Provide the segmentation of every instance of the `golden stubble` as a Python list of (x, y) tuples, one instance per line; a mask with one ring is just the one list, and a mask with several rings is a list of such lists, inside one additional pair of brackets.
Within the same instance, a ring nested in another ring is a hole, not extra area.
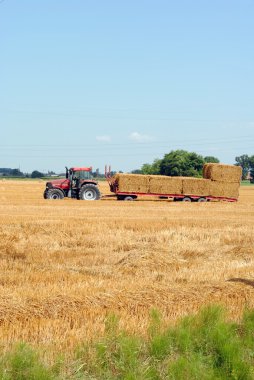
[[(105, 317), (110, 313), (119, 314), (121, 327), (131, 332), (146, 333), (151, 308), (156, 308), (161, 311), (166, 323), (173, 323), (186, 314), (195, 312), (204, 305), (218, 303), (226, 306), (230, 317), (237, 320), (245, 307), (254, 307), (254, 187), (241, 187), (239, 203), (189, 203), (143, 200), (132, 202), (105, 200), (92, 202), (67, 199), (60, 201), (43, 200), (42, 195), (45, 185), (43, 181), (0, 181), (0, 261), (1, 265), (0, 288), (0, 338), (2, 346), (7, 349), (16, 341), (25, 341), (46, 349), (48, 358), (62, 352), (71, 356), (75, 347), (83, 341), (96, 339), (103, 334)], [(105, 194), (109, 192), (107, 184), (101, 183), (101, 191)]]

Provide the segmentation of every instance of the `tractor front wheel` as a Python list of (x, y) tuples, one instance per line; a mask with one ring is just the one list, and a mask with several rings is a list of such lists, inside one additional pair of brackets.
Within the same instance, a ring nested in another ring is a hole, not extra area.
[(101, 194), (97, 186), (93, 184), (86, 184), (88, 185), (83, 185), (79, 193), (79, 199), (82, 200), (99, 200), (101, 196)]
[(64, 198), (64, 195), (62, 191), (58, 189), (50, 189), (44, 192), (44, 199), (46, 196), (46, 199), (59, 200)]

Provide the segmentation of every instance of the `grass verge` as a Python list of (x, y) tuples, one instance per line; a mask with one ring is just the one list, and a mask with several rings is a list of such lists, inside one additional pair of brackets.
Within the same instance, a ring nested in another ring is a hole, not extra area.
[(211, 306), (203, 309), (196, 315), (183, 318), (176, 326), (165, 328), (158, 312), (152, 311), (151, 320), (146, 339), (134, 335), (130, 335), (119, 329), (119, 319), (115, 316), (109, 316), (105, 323), (105, 338), (91, 344), (81, 344), (73, 355), (72, 363), (58, 359), (52, 366), (47, 365), (36, 351), (24, 343), (15, 346), (12, 351), (1, 355), (0, 370), (0, 379), (5, 380), (42, 380), (83, 379), (134, 380), (138, 379), (153, 380), (167, 379), (171, 380), (190, 379), (199, 379), (210, 380), (214, 379), (229, 380), (243, 380), (254, 379), (254, 310), (246, 311), (238, 324), (226, 320), (224, 310), (218, 306)]

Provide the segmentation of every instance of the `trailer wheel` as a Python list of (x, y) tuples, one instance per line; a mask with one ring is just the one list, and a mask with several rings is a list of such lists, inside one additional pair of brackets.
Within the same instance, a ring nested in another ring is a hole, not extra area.
[(181, 200), (184, 202), (191, 202), (192, 201), (190, 197), (185, 197)]
[(199, 202), (207, 202), (207, 199), (202, 197), (197, 200)]
[(82, 200), (98, 200), (101, 198), (101, 194), (97, 186), (93, 184), (85, 184), (87, 185), (83, 185), (79, 193), (79, 199)]
[(126, 196), (125, 198), (124, 196), (124, 201), (133, 201), (134, 199), (134, 197), (130, 196)]
[(64, 195), (62, 191), (58, 189), (50, 189), (46, 192), (44, 192), (44, 196), (48, 197), (45, 199), (58, 200), (63, 199), (64, 197)]

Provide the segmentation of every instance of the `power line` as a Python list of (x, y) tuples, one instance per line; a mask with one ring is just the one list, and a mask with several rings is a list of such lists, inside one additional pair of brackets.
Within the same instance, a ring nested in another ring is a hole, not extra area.
[(206, 144), (210, 145), (224, 143), (244, 142), (244, 140), (253, 144), (254, 136), (242, 136), (231, 138), (220, 138), (216, 139), (204, 138), (194, 138), (193, 140), (187, 139), (189, 140), (178, 139), (180, 140), (148, 141), (141, 142), (135, 141), (128, 141), (124, 143), (103, 143), (99, 142), (95, 144), (86, 143), (88, 145), (82, 144), (77, 144), (73, 145), (67, 144), (66, 145), (60, 144), (14, 144), (8, 145), (4, 144), (0, 144), (0, 147), (5, 149), (20, 148), (48, 148), (46, 149), (55, 148), (61, 149), (72, 148), (83, 148), (81, 149), (96, 148), (126, 147), (128, 148), (135, 147), (139, 149), (142, 147), (149, 147), (153, 146), (162, 147), (168, 147), (168, 145), (162, 146), (158, 144), (166, 144), (173, 145), (177, 144), (186, 145), (192, 144), (193, 146)]

